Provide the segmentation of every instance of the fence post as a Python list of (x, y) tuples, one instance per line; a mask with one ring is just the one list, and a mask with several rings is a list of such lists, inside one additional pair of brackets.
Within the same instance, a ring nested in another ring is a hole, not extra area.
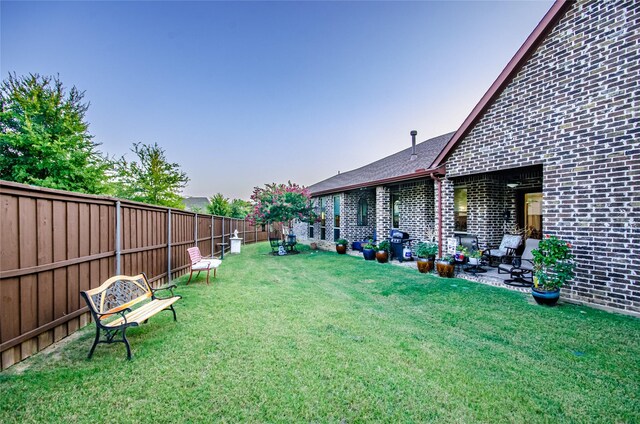
[(258, 241), (258, 235), (257, 226), (257, 222), (258, 221), (254, 222), (254, 230), (255, 234), (254, 241), (256, 244)]
[(242, 243), (245, 244), (246, 244), (246, 218), (247, 217), (243, 218), (243, 238)]
[(197, 247), (198, 247), (198, 224), (198, 215), (199, 214), (195, 213), (194, 218), (194, 246)]
[(168, 223), (167, 228), (167, 282), (171, 283), (171, 209), (168, 209), (167, 219)]
[(213, 259), (215, 251), (214, 246), (214, 226), (215, 224), (214, 217), (215, 216), (211, 215), (211, 256)]
[(221, 244), (221, 259), (224, 259), (224, 250), (225, 248), (224, 243), (225, 227), (224, 223), (225, 224), (224, 216), (222, 216), (222, 226), (221, 237), (222, 235)]
[(115, 229), (115, 257), (116, 275), (121, 275), (121, 203), (118, 199), (116, 202), (116, 208), (115, 212), (116, 216)]

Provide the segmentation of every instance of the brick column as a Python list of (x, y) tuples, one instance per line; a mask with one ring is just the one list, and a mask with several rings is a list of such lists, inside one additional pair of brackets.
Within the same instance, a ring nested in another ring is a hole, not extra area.
[[(454, 236), (454, 185), (452, 180), (444, 178), (441, 183), (442, 195), (442, 237), (443, 249), (446, 249), (446, 239)], [(438, 212), (440, 208), (439, 201), (439, 196), (437, 192), (437, 187), (436, 185), (435, 194), (435, 214), (436, 230), (441, 224), (438, 219)]]
[(376, 226), (377, 238), (381, 240), (387, 237), (391, 228), (391, 219), (390, 196), (390, 188), (383, 186), (378, 186), (376, 189)]

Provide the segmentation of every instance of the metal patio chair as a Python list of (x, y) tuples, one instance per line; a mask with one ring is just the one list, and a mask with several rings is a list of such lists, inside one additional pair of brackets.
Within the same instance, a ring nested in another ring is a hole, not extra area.
[(505, 284), (517, 287), (531, 287), (533, 284), (533, 271), (534, 273), (533, 261), (534, 257), (532, 251), (538, 248), (540, 240), (529, 238), (525, 242), (525, 247), (521, 256), (514, 256), (511, 264), (502, 263), (498, 267), (498, 273), (506, 273), (510, 274), (510, 278), (504, 281)]
[(487, 260), (489, 266), (496, 267), (500, 264), (505, 263), (509, 263), (511, 258), (515, 256), (516, 249), (522, 244), (522, 235), (505, 234), (499, 246), (489, 246), (483, 250), (483, 255)]

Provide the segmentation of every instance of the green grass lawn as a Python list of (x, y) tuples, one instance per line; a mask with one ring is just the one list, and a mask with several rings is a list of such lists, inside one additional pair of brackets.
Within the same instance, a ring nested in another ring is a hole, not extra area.
[(92, 360), (85, 359), (94, 335), (93, 324), (52, 353), (39, 354), (0, 374), (0, 422), (332, 422), (640, 422), (640, 320), (567, 304), (550, 309), (533, 304), (529, 295), (460, 280), (425, 276), (414, 270), (326, 252), (305, 252), (297, 256), (275, 257), (268, 255), (269, 245), (263, 244), (244, 246), (241, 256), (227, 256), (213, 285), (207, 286), (203, 276), (185, 287), (186, 278), (179, 279), (177, 292), (185, 297), (177, 305), (178, 323), (173, 322), (170, 312), (155, 316), (147, 325), (128, 331), (134, 358), (126, 362), (124, 345), (99, 345)]

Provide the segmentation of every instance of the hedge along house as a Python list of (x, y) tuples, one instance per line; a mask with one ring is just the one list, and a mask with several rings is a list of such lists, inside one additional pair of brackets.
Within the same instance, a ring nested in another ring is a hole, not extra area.
[(409, 233), (410, 237), (425, 240), (434, 227), (434, 187), (433, 176), (443, 175), (440, 169), (429, 167), (450, 139), (453, 133), (433, 138), (417, 144), (415, 142), (416, 132), (412, 132), (412, 146), (397, 153), (357, 169), (336, 175), (309, 187), (320, 221), (312, 225), (300, 223), (296, 224), (295, 231), (300, 240), (313, 241), (325, 247), (332, 245), (338, 238), (345, 238), (351, 242), (377, 238), (382, 239), (388, 237), (390, 228), (398, 228)]
[(461, 231), (477, 234), (481, 243), (499, 242), (503, 234), (516, 225), (529, 229), (534, 237), (549, 234), (556, 235), (572, 243), (577, 265), (576, 276), (570, 287), (563, 289), (563, 296), (634, 314), (640, 314), (640, 145), (638, 141), (640, 116), (640, 7), (636, 1), (592, 1), (573, 2), (557, 1), (448, 143), (431, 166), (446, 167), (446, 178), (442, 179), (442, 231), (445, 237)]

